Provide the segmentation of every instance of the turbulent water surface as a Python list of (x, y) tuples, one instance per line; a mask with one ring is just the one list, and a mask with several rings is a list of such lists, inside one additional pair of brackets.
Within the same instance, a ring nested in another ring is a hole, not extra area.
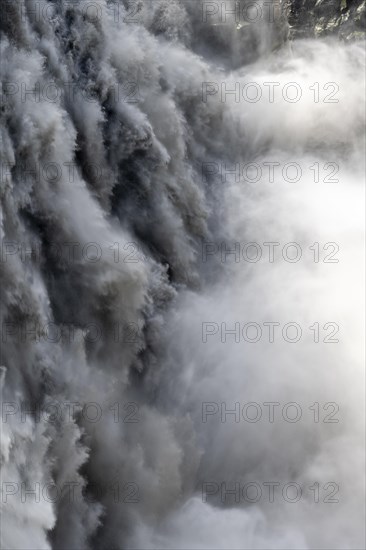
[[(58, 0), (15, 0), (3, 4), (1, 49), (2, 104), (1, 108), (2, 302), (1, 544), (3, 549), (331, 549), (364, 549), (364, 439), (363, 314), (365, 58), (364, 41), (350, 24), (364, 13), (364, 3), (343, 3), (339, 17), (324, 19), (332, 3), (324, 4), (320, 31), (302, 39), (303, 6), (254, 2)], [(342, 24), (346, 37), (330, 31)]]

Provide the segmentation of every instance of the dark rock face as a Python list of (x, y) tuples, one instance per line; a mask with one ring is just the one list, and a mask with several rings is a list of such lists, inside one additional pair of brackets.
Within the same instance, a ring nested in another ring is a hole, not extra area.
[(365, 0), (290, 0), (288, 4), (288, 19), (290, 26), (290, 38), (323, 37), (330, 35), (338, 36), (342, 40), (346, 41), (365, 38), (365, 26), (366, 22), (365, 7)]
[[(197, 53), (206, 57), (214, 57), (220, 65), (233, 69), (255, 62), (260, 57), (278, 49), (288, 40), (307, 38), (322, 38), (333, 35), (343, 41), (361, 40), (365, 38), (365, 0), (274, 0), (261, 4), (252, 0), (241, 0), (209, 3), (204, 0), (185, 0), (184, 4), (187, 15), (186, 24), (180, 26), (180, 32), (185, 34), (186, 43)], [(159, 27), (161, 33), (164, 28), (164, 18), (160, 18)]]

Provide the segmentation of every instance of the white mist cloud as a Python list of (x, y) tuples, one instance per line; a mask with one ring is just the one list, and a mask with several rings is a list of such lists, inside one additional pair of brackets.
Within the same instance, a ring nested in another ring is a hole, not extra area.
[[(231, 25), (202, 25), (202, 4), (159, 0), (140, 10), (134, 23), (124, 2), (120, 2), (120, 18), (101, 0), (101, 19), (85, 13), (86, 1), (71, 5), (67, 2), (37, 3), (53, 16), (37, 18), (28, 5), (21, 18), (16, 10), (2, 43), (3, 119), (2, 235), (4, 242), (2, 321), (5, 374), (2, 396), (5, 407), (1, 448), (2, 484), (2, 505), (6, 522), (1, 543), (7, 548), (258, 548), (360, 548), (363, 544), (363, 418), (363, 279), (363, 139), (364, 55), (360, 44), (302, 41), (269, 54), (280, 34), (263, 41), (263, 24), (244, 35)], [(304, 94), (296, 104), (279, 96), (272, 104), (265, 96), (256, 103), (219, 97), (222, 82), (232, 85), (279, 83), (278, 90), (295, 81)], [(250, 242), (258, 243), (267, 255), (266, 242), (280, 242), (273, 262), (221, 261), (220, 247)], [(264, 494), (256, 504), (222, 499), (219, 490), (203, 503), (202, 486), (206, 483), (259, 484)], [(221, 408), (233, 409), (237, 401), (241, 409), (247, 402), (259, 402), (264, 416), (266, 402), (280, 402), (277, 421), (221, 421)], [(224, 169), (250, 162), (263, 168), (255, 183), (230, 175), (223, 181), (220, 172), (205, 181), (201, 168), (205, 162)], [(251, 321), (264, 329), (260, 343), (235, 342), (232, 335), (222, 342), (221, 323), (229, 329)], [(33, 324), (73, 328), (73, 338), (38, 338)], [(314, 343), (311, 327), (317, 322), (324, 341), (327, 323), (339, 324), (339, 343)], [(326, 94), (325, 84), (336, 81), (338, 103), (313, 102), (313, 82)], [(289, 343), (281, 337), (283, 325), (295, 321), (304, 332), (299, 343)], [(63, 169), (57, 182), (23, 168), (43, 167), (50, 162)], [(41, 491), (49, 482), (64, 490), (71, 482), (76, 491), (51, 501)], [(281, 497), (284, 484), (295, 482), (304, 490), (300, 501), (292, 503)], [(55, 101), (23, 91), (52, 84), (61, 92)], [(297, 264), (282, 259), (282, 248), (293, 241), (304, 255)], [(296, 424), (282, 417), (283, 406), (293, 401), (301, 407), (302, 417)], [(298, 182), (283, 181), (282, 166), (295, 162), (303, 174)], [(125, 84), (138, 86), (138, 101), (115, 100), (116, 89), (126, 91)], [(132, 343), (114, 337), (115, 326), (140, 328)], [(82, 252), (90, 242), (100, 250), (99, 261), (90, 261)], [(104, 329), (96, 343), (86, 339), (88, 323)], [(335, 403), (337, 423), (323, 423), (327, 403)], [(265, 483), (281, 483), (277, 502), (270, 502)], [(275, 343), (266, 339), (268, 322), (281, 323)], [(202, 260), (202, 240), (211, 242), (215, 252), (206, 264)], [(212, 81), (219, 91), (203, 102), (202, 85)], [(131, 244), (140, 247), (146, 258), (127, 262)], [(282, 169), (271, 183), (264, 167), (275, 161)], [(33, 412), (57, 405), (57, 420)], [(323, 502), (332, 490), (331, 482), (339, 487), (338, 503)], [(88, 403), (102, 414), (98, 421), (82, 413)], [(202, 323), (211, 323), (216, 332), (202, 342)], [(215, 412), (202, 422), (203, 403), (213, 403)], [(76, 243), (75, 255), (69, 260), (64, 243)], [(334, 252), (340, 263), (323, 263), (324, 255)], [(336, 164), (338, 183), (324, 181)], [(39, 258), (22, 257), (34, 246), (41, 251)], [(320, 483), (321, 501), (315, 504), (313, 486)], [(42, 495), (38, 500), (23, 490), (39, 488)], [(320, 422), (314, 422), (314, 403), (319, 403)], [(91, 86), (95, 99), (88, 102), (83, 94)], [(319, 243), (320, 263), (314, 263), (315, 243)], [(314, 182), (314, 165), (319, 167), (320, 182)], [(137, 422), (124, 421), (131, 409)], [(331, 241), (340, 249), (323, 249)], [(54, 252), (55, 245), (64, 250), (60, 257)], [(89, 167), (94, 163), (100, 170), (96, 175)], [(67, 168), (75, 162), (73, 179)], [(24, 404), (34, 410), (22, 415)], [(116, 244), (121, 254), (116, 262)]]

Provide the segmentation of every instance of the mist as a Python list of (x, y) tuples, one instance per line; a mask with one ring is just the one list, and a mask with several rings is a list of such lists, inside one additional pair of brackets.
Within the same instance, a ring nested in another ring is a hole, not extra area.
[(239, 2), (235, 15), (223, 14), (218, 2), (163, 0), (136, 2), (16, 0), (1, 21), (2, 149), (1, 203), (2, 207), (2, 301), (1, 546), (8, 549), (303, 549), (359, 549), (364, 547), (364, 303), (365, 43), (361, 36), (297, 36), (287, 9), (276, 4), (273, 19), (266, 17), (265, 5), (257, 2), (261, 15), (247, 22), (249, 2)]

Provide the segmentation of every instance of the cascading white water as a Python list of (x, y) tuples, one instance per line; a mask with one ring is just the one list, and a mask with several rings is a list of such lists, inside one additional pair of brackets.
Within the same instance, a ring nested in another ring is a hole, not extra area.
[(1, 51), (2, 101), (2, 411), (1, 436), (2, 548), (13, 549), (162, 548), (351, 549), (364, 548), (364, 407), (363, 342), (364, 264), (364, 42), (339, 43), (334, 39), (285, 42), (286, 26), (282, 16), (271, 27), (263, 19), (250, 25), (214, 24), (216, 2), (165, 0), (126, 3), (101, 0), (18, 0), (4, 18)]

